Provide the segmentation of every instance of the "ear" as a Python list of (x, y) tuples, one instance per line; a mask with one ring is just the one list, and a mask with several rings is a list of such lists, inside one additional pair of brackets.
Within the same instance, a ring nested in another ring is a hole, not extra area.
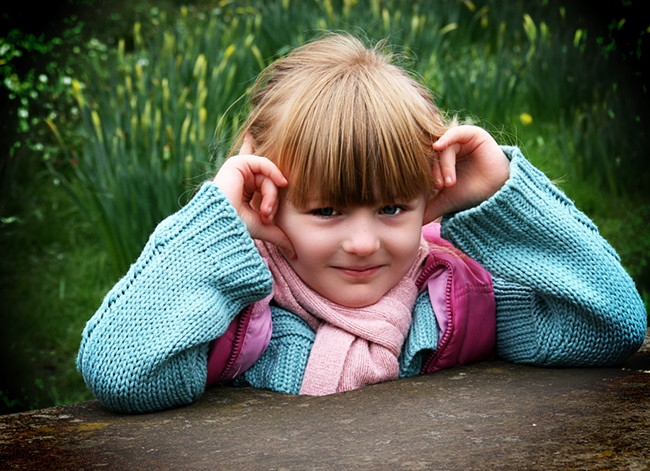
[(254, 155), (255, 151), (255, 147), (254, 143), (253, 138), (250, 132), (247, 132), (244, 137), (242, 145), (239, 152), (240, 155)]
[(434, 189), (427, 197), (425, 205), (425, 210), (423, 216), (423, 226), (433, 222), (441, 222), (442, 217), (445, 213), (445, 209), (446, 199), (444, 195), (440, 195), (439, 191)]

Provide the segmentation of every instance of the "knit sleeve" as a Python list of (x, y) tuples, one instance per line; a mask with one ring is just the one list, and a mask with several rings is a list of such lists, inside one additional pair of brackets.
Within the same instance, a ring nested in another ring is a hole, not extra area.
[(246, 306), (267, 296), (272, 290), (271, 276), (241, 220), (220, 189), (210, 182), (203, 185), (195, 197), (182, 209), (159, 224), (136, 261), (125, 276), (107, 294), (101, 306), (85, 327), (76, 364), (91, 391), (108, 408), (127, 413), (153, 411), (186, 404), (196, 400), (206, 385), (208, 343), (223, 334), (234, 317)]
[(539, 171), (531, 165), (516, 147), (503, 147), (511, 159), (509, 180), (497, 194), (477, 207), (445, 217), (442, 226), (442, 235), (492, 273), (497, 309), (497, 351), (501, 357), (508, 360), (539, 365), (570, 366), (610, 365), (620, 362), (636, 351), (642, 343), (647, 329), (647, 317), (644, 305), (632, 280), (623, 268), (615, 251), (600, 235), (594, 223)]

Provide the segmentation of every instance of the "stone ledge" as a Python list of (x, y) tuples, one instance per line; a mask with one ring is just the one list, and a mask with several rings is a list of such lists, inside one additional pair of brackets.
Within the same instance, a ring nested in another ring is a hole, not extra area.
[(389, 470), (604, 469), (647, 470), (650, 460), (650, 344), (647, 338), (644, 347), (623, 365), (615, 368), (553, 369), (522, 366), (499, 361), (485, 362), (326, 397), (291, 396), (256, 389), (223, 387), (210, 389), (199, 402), (187, 407), (145, 415), (128, 416), (111, 413), (94, 401), (0, 417), (0, 468), (10, 470), (90, 469), (259, 470), (297, 469), (302, 470)]

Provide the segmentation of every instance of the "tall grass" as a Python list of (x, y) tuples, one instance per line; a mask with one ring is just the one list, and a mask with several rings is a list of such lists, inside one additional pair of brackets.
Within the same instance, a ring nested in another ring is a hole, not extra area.
[[(563, 8), (539, 7), (524, 9), (519, 2), (452, 0), (412, 2), (369, 0), (254, 1), (232, 2), (225, 0), (212, 9), (181, 8), (178, 15), (169, 17), (155, 8), (145, 23), (135, 22), (131, 38), (122, 39), (93, 63), (94, 75), (85, 84), (73, 79), (70, 90), (80, 109), (85, 140), (82, 150), (67, 149), (63, 136), (59, 138), (73, 168), (73, 180), (63, 179), (71, 195), (100, 231), (117, 274), (124, 272), (136, 257), (155, 225), (185, 202), (195, 186), (219, 165), (245, 110), (240, 99), (257, 74), (267, 63), (323, 30), (348, 30), (375, 40), (386, 38), (395, 45), (395, 53), (436, 93), (442, 107), (494, 130), (511, 131), (519, 116), (553, 123), (553, 144), (563, 162), (566, 175), (573, 179), (590, 179), (613, 195), (637, 187), (640, 151), (620, 136), (646, 123), (624, 115), (625, 104), (614, 77), (605, 73), (606, 63), (586, 45), (587, 31), (568, 24)], [(56, 123), (48, 121), (58, 137)]]
[[(261, 17), (244, 12), (225, 24), (217, 14), (198, 15), (190, 21), (185, 8), (177, 20), (171, 22), (164, 13), (150, 19), (157, 28), (148, 36), (144, 36), (141, 23), (133, 24), (132, 50), (127, 51), (125, 39), (96, 63), (96, 81), (85, 84), (73, 79), (71, 89), (80, 110), (86, 139), (80, 153), (66, 148), (64, 138), (59, 138), (73, 168), (74, 181), (65, 180), (66, 187), (84, 212), (96, 223), (109, 252), (116, 272), (123, 272), (136, 257), (151, 230), (160, 220), (179, 207), (212, 165), (210, 161), (210, 148), (216, 128), (216, 141), (221, 142), (237, 127), (240, 116), (239, 107), (232, 108), (226, 118), (220, 119), (243, 92), (253, 75), (265, 65), (253, 39)], [(224, 150), (221, 146), (216, 153), (217, 161), (223, 157)], [(58, 135), (56, 124), (50, 121), (53, 132)]]
[(572, 181), (589, 180), (595, 186), (613, 196), (648, 194), (646, 189), (650, 181), (645, 161), (650, 142), (647, 132), (648, 122), (646, 93), (635, 79), (635, 71), (627, 68), (625, 64), (608, 57), (608, 52), (600, 45), (595, 33), (571, 23), (564, 8), (544, 12), (543, 19), (552, 23), (552, 29), (543, 21), (536, 26), (532, 23), (525, 28), (534, 49), (525, 79), (524, 95), (531, 108), (536, 110), (541, 120), (555, 124), (556, 139), (567, 173)]

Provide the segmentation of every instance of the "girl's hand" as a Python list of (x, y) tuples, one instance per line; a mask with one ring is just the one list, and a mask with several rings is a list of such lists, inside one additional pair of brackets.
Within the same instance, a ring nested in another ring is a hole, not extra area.
[(221, 167), (213, 181), (223, 191), (246, 225), (251, 237), (264, 240), (274, 244), (291, 254), (294, 252), (293, 246), (283, 231), (275, 224), (273, 220), (279, 204), (279, 188), (286, 186), (288, 182), (276, 165), (266, 158), (253, 155), (254, 150), (251, 139), (247, 135), (238, 155), (228, 158)]
[(509, 161), (499, 146), (489, 133), (480, 127), (472, 126), (458, 126), (450, 129), (433, 144), (433, 148), (440, 154), (434, 166), (433, 173), (435, 188), (427, 203), (424, 218), (425, 224), (434, 220), (448, 213), (463, 210), (477, 205), (494, 195), (503, 185), (509, 177)]

